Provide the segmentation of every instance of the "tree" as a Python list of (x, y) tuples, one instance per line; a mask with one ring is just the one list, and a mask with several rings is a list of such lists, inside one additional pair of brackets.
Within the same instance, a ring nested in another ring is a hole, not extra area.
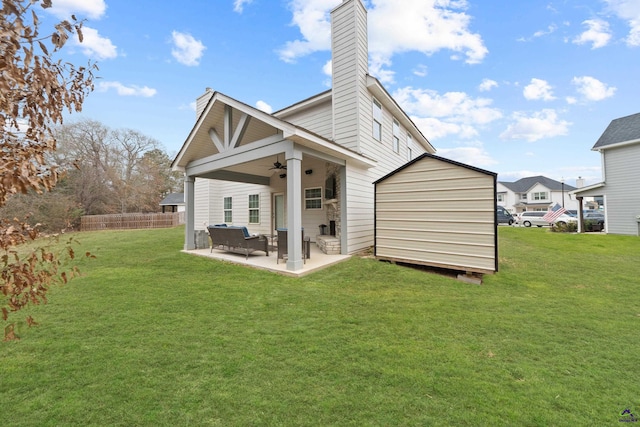
[[(56, 185), (60, 175), (56, 166), (48, 164), (46, 159), (57, 149), (52, 129), (62, 123), (65, 110), (72, 112), (81, 110), (85, 96), (93, 90), (93, 71), (98, 68), (94, 64), (78, 67), (55, 57), (74, 33), (82, 43), (82, 23), (73, 18), (57, 23), (50, 35), (41, 35), (39, 18), (33, 7), (39, 0), (2, 0), (0, 16), (0, 121), (5, 126), (0, 126), (0, 206), (4, 205), (12, 195), (34, 191), (38, 193), (50, 190)], [(64, 271), (64, 261), (75, 256), (70, 240), (66, 243), (64, 255), (45, 247), (18, 250), (18, 246), (36, 238), (39, 232), (24, 221), (0, 219), (0, 263), (2, 280), (0, 284), (2, 318), (6, 322), (11, 314), (30, 304), (46, 303), (46, 294), (52, 284), (66, 282), (73, 272)], [(5, 329), (5, 340), (16, 339), (12, 322)], [(45, 9), (51, 7), (51, 0), (42, 0), (41, 7)], [(33, 319), (27, 316), (27, 324), (33, 324)]]
[(96, 120), (85, 119), (61, 126), (56, 130), (58, 149), (55, 154), (54, 162), (67, 172), (65, 183), (87, 215), (136, 212), (157, 212), (162, 198), (182, 185), (182, 176), (170, 169), (170, 157), (161, 149), (158, 141), (132, 129), (120, 129), (112, 130)]

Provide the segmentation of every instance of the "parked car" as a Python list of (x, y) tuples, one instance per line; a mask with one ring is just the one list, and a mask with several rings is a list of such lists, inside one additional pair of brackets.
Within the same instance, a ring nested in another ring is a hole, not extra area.
[(592, 220), (597, 223), (600, 224), (604, 224), (605, 219), (604, 214), (603, 214), (599, 212), (589, 212), (582, 215), (586, 222), (586, 220)]
[[(518, 224), (524, 225), (526, 227), (530, 227), (534, 225), (538, 227), (547, 226), (551, 224), (543, 219), (544, 215), (548, 213), (545, 211), (527, 211), (519, 214), (518, 219)], [(571, 216), (563, 213), (552, 223), (561, 225), (572, 222), (577, 222), (577, 218)]]
[(505, 224), (511, 225), (516, 221), (512, 214), (503, 207), (498, 205), (496, 211), (498, 223), (501, 224)]

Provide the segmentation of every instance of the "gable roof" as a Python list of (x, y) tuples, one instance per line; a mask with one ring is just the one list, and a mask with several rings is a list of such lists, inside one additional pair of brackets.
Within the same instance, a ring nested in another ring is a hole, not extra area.
[(373, 184), (376, 185), (416, 163), (421, 161), (426, 158), (430, 158), (436, 160), (453, 165), (459, 167), (492, 176), (495, 178), (497, 177), (497, 173), (478, 168), (467, 164), (462, 163), (449, 159), (438, 156), (430, 153), (423, 153), (423, 154), (410, 161), (393, 171), (375, 181)]
[[(214, 128), (223, 129), (223, 112), (226, 105), (234, 110), (251, 118), (246, 132), (241, 133), (242, 137), (238, 141), (239, 145), (245, 140), (264, 138), (289, 139), (314, 148), (319, 151), (331, 154), (339, 158), (348, 159), (365, 167), (375, 166), (375, 161), (301, 127), (267, 113), (216, 91), (212, 95), (197, 120), (185, 142), (172, 163), (172, 170), (184, 170), (188, 163), (196, 159), (214, 155), (220, 153), (211, 139), (210, 129)], [(245, 138), (248, 134), (252, 137)]]
[(600, 137), (592, 149), (596, 151), (615, 145), (626, 143), (631, 143), (640, 142), (640, 112), (629, 116), (619, 118), (612, 120), (604, 132)]
[(185, 204), (184, 199), (184, 193), (170, 193), (161, 201), (159, 205), (161, 206), (176, 205), (183, 205)]
[[(516, 193), (526, 193), (537, 184), (541, 185), (552, 191), (562, 191), (564, 185), (560, 182), (543, 176), (535, 176), (533, 177), (526, 177), (514, 182), (509, 182), (499, 181), (499, 183)], [(577, 188), (565, 183), (564, 186), (564, 191), (571, 191)]]

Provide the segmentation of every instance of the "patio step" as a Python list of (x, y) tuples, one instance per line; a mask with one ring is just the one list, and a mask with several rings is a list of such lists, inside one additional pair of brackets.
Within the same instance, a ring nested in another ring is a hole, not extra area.
[(328, 235), (317, 235), (315, 240), (317, 245), (323, 253), (330, 255), (337, 255), (341, 254), (341, 246), (340, 239), (334, 236)]

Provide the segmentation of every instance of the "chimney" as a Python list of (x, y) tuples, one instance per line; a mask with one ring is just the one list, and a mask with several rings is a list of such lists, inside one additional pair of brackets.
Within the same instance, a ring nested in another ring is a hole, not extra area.
[(585, 186), (585, 181), (582, 177), (578, 177), (576, 180), (576, 186), (577, 188), (581, 188)]
[(362, 99), (367, 92), (368, 54), (367, 12), (361, 0), (345, 0), (331, 11), (332, 67), (333, 139), (340, 144), (357, 152), (361, 152), (358, 137), (358, 126), (362, 124), (360, 119), (362, 109), (366, 108), (371, 111), (370, 101)]
[(202, 112), (206, 106), (211, 97), (213, 96), (214, 92), (212, 88), (208, 87), (205, 89), (205, 93), (199, 96), (196, 101), (196, 120), (199, 118)]

